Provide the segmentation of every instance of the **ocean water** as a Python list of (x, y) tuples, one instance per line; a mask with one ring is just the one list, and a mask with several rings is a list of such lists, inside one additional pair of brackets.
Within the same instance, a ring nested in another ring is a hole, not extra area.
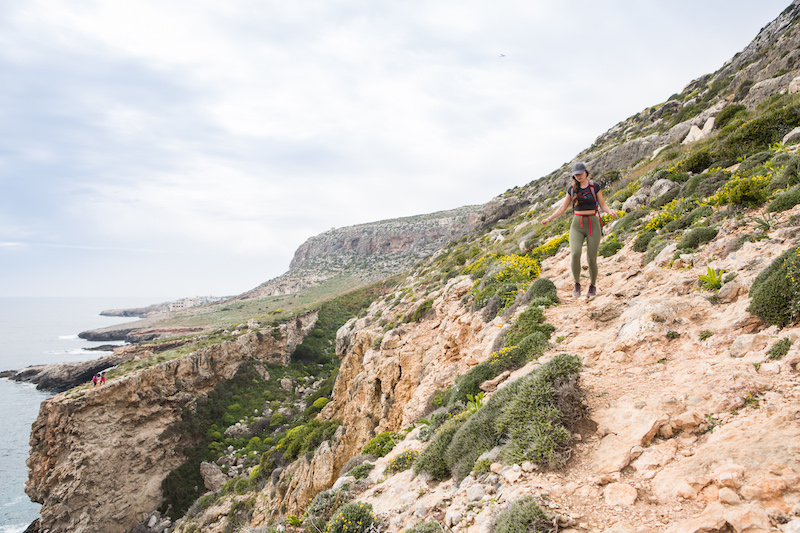
[[(136, 319), (113, 317), (103, 317), (98, 314), (104, 309), (140, 307), (168, 300), (155, 298), (9, 298), (0, 297), (0, 370), (16, 370), (35, 364), (40, 364), (90, 360), (106, 353), (85, 350), (90, 347), (111, 343), (88, 342), (76, 337), (80, 332), (130, 321)], [(24, 492), (24, 485), (27, 475), (28, 444), (31, 427), (38, 414), (41, 401), (48, 397), (49, 393), (36, 390), (34, 385), (0, 379), (0, 493), (0, 533), (21, 533), (38, 517), (40, 505), (31, 502)]]

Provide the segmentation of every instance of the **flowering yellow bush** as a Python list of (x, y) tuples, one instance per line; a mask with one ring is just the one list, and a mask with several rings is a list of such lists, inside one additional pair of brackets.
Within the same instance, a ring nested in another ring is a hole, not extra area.
[(567, 232), (546, 242), (545, 244), (535, 247), (530, 253), (531, 256), (542, 260), (555, 254), (561, 245), (562, 244), (569, 241), (569, 233)]
[(392, 474), (406, 470), (412, 467), (420, 451), (412, 450), (408, 450), (399, 454), (390, 460), (387, 466), (387, 472)]
[(500, 258), (500, 262), (503, 266), (502, 270), (495, 275), (495, 279), (500, 282), (512, 281), (521, 282), (529, 281), (538, 277), (541, 271), (540, 265), (537, 260), (529, 256), (512, 255), (510, 256), (504, 256)]
[(707, 200), (708, 204), (719, 205), (729, 204), (736, 205), (744, 205), (750, 207), (755, 207), (762, 204), (768, 200), (770, 196), (769, 186), (771, 178), (767, 176), (759, 175), (751, 177), (743, 177), (739, 175), (734, 175), (723, 187), (721, 190)]
[(352, 502), (341, 507), (337, 513), (331, 518), (327, 525), (326, 530), (327, 533), (362, 533), (368, 531), (375, 522), (375, 517), (372, 511), (372, 505), (359, 502)]

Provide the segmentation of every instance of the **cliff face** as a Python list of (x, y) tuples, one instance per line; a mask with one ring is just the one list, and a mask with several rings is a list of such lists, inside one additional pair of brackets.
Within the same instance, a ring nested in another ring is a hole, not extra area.
[(185, 461), (174, 447), (187, 444), (180, 435), (164, 433), (180, 420), (183, 409), (189, 407), (198, 396), (207, 393), (219, 383), (232, 378), (242, 363), (253, 360), (286, 364), (291, 353), (315, 324), (317, 314), (311, 313), (282, 326), (280, 341), (268, 333), (250, 331), (231, 341), (201, 349), (185, 356), (128, 374), (101, 387), (73, 391), (48, 398), (41, 405), (39, 417), (33, 426), (30, 441), (29, 476), (25, 490), (32, 500), (42, 504), (40, 525), (42, 532), (94, 532), (123, 533), (129, 530), (162, 503), (161, 484), (166, 475)]
[(238, 297), (251, 298), (289, 294), (320, 283), (337, 275), (355, 277), (365, 282), (377, 280), (400, 272), (454, 240), (475, 229), (480, 221), (481, 206), (468, 206), (452, 210), (333, 229), (310, 238), (296, 250), (288, 272)]

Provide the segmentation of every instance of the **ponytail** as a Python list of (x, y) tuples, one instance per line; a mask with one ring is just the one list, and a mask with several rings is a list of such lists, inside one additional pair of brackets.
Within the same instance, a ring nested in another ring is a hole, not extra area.
[[(572, 174), (573, 189), (572, 200), (572, 206), (573, 211), (578, 201), (577, 192), (580, 187), (578, 180)], [(590, 174), (587, 168), (586, 172), (587, 180)]]

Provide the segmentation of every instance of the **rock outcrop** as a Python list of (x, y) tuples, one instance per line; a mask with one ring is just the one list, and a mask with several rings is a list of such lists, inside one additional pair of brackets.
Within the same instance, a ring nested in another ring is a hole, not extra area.
[(353, 276), (366, 281), (374, 281), (405, 270), (421, 259), (431, 254), (452, 240), (460, 237), (476, 228), (481, 218), (481, 206), (467, 206), (461, 208), (424, 215), (394, 219), (333, 229), (310, 238), (296, 250), (287, 273), (239, 296), (240, 299), (289, 294), (320, 283), (337, 275)]
[(268, 333), (249, 331), (234, 340), (203, 348), (179, 358), (135, 371), (97, 388), (79, 389), (53, 396), (42, 402), (38, 419), (33, 426), (30, 440), (29, 475), (25, 490), (32, 500), (42, 504), (40, 529), (52, 533), (65, 532), (92, 532), (125, 533), (162, 503), (161, 481), (185, 460), (176, 447), (188, 444), (180, 434), (167, 431), (180, 420), (182, 411), (221, 382), (232, 378), (243, 363), (249, 361), (288, 363), (289, 355), (308, 333), (316, 321), (317, 313), (310, 313), (281, 326), (280, 339)]

